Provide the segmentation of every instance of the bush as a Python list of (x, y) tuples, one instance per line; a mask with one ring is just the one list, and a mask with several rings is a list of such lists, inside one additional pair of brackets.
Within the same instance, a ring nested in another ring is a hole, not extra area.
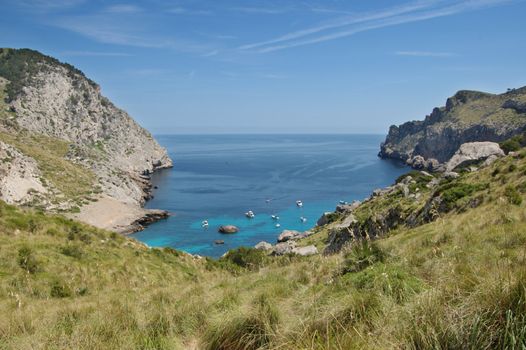
[(490, 188), (488, 183), (468, 184), (460, 182), (451, 182), (442, 186), (435, 192), (435, 196), (440, 195), (442, 199), (442, 202), (446, 211), (453, 209), (457, 201), (462, 198), (469, 196), (476, 192)]
[(77, 245), (66, 245), (60, 249), (61, 253), (67, 256), (79, 259), (82, 257), (83, 253), (83, 251), (81, 247)]
[(375, 243), (364, 239), (360, 242), (356, 242), (352, 247), (350, 252), (345, 256), (344, 266), (342, 270), (342, 275), (350, 272), (357, 272), (361, 271), (370, 266), (376, 263), (385, 261), (386, 255), (382, 249)]
[(57, 280), (54, 280), (51, 285), (50, 292), (51, 297), (57, 298), (61, 298), (70, 297), (72, 294), (71, 290), (66, 284), (61, 281)]
[(225, 257), (220, 259), (228, 261), (240, 267), (245, 268), (252, 270), (256, 270), (260, 268), (264, 263), (267, 257), (265, 253), (261, 250), (254, 249), (254, 248), (241, 247), (234, 250), (229, 251)]
[(507, 154), (510, 152), (514, 151), (518, 151), (521, 147), (521, 145), (517, 139), (512, 138), (501, 143), (500, 144), (501, 149)]
[(18, 250), (18, 265), (29, 273), (32, 274), (38, 271), (39, 269), (39, 264), (34, 254), (32, 249), (26, 246), (24, 246)]
[(514, 186), (508, 185), (505, 189), (504, 195), (505, 195), (509, 202), (510, 203), (516, 205), (520, 205), (522, 202), (522, 197)]

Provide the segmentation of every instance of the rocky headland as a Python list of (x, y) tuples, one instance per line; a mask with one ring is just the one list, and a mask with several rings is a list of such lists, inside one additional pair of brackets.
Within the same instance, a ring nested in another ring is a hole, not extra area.
[(449, 160), (462, 144), (472, 142), (483, 141), (500, 142), (522, 133), (526, 128), (526, 86), (518, 89), (511, 89), (507, 92), (502, 94), (492, 94), (474, 91), (459, 91), (453, 96), (447, 99), (445, 106), (436, 108), (422, 121), (410, 121), (398, 126), (392, 125), (379, 153), (379, 157), (401, 160), (414, 168), (434, 171), (443, 169), (443, 164)]
[(167, 216), (167, 212), (146, 210), (141, 207), (151, 195), (150, 174), (159, 169), (171, 167), (172, 163), (165, 149), (158, 144), (149, 132), (136, 123), (131, 117), (101, 94), (100, 87), (75, 67), (30, 49), (0, 49), (0, 146), (1, 164), (0, 199), (10, 204), (34, 207), (47, 211), (64, 213), (98, 227), (124, 232), (131, 232), (141, 229), (144, 224)]

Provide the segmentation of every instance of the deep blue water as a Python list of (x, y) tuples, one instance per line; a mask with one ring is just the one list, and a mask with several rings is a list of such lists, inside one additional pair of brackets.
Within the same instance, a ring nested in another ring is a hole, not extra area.
[[(152, 181), (159, 188), (153, 191), (154, 198), (147, 203), (147, 207), (169, 210), (172, 214), (169, 219), (155, 223), (133, 236), (151, 246), (168, 246), (196, 254), (218, 257), (228, 250), (240, 246), (252, 246), (263, 240), (274, 243), (282, 229), (306, 230), (312, 227), (323, 212), (333, 210), (340, 200), (349, 201), (360, 200), (369, 195), (373, 189), (391, 184), (395, 178), (407, 170), (400, 164), (377, 158), (378, 146), (385, 136), (379, 135), (172, 135), (157, 137), (158, 141), (167, 148), (174, 162), (174, 168), (154, 173)], [(218, 225), (234, 224), (241, 229), (238, 234), (224, 235), (217, 232)], [(276, 229), (272, 214), (279, 215), (281, 227)], [(247, 219), (243, 214), (251, 209), (256, 215), (254, 219)], [(209, 229), (203, 229), (200, 224), (205, 219), (209, 221)], [(223, 239), (226, 245), (214, 245), (214, 240)], [(296, 199), (304, 202), (303, 208), (298, 208), (295, 203)], [(302, 216), (308, 219), (304, 224), (299, 220)]]

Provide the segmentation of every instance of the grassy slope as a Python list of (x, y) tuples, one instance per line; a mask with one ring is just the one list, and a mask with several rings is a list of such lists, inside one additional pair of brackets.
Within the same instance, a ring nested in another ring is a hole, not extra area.
[[(0, 319), (0, 348), (104, 349), (121, 348), (163, 349), (184, 348), (236, 349), (275, 348), (335, 349), (454, 348), (490, 349), (497, 348), (520, 349), (526, 342), (526, 288), (524, 278), (526, 231), (526, 214), (523, 204), (510, 204), (510, 187), (523, 199), (526, 188), (526, 160), (506, 157), (493, 166), (475, 173), (463, 174), (459, 183), (491, 183), (490, 188), (471, 195), (485, 198), (481, 205), (444, 214), (436, 221), (413, 229), (401, 228), (373, 244), (357, 244), (349, 254), (331, 256), (267, 258), (251, 250), (228, 260), (212, 261), (195, 259), (170, 249), (148, 249), (132, 240), (57, 217), (0, 206), (0, 312), (5, 316)], [(320, 229), (310, 240), (320, 244), (327, 233)]]

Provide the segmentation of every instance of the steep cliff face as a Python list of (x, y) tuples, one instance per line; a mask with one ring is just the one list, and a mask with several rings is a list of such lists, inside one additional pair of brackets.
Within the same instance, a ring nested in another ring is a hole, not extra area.
[(497, 95), (473, 91), (460, 91), (447, 100), (445, 107), (436, 108), (422, 121), (411, 121), (398, 126), (391, 126), (385, 141), (381, 146), (379, 156), (386, 158), (400, 159), (417, 168), (427, 168), (432, 170), (440, 163), (446, 162), (458, 149), (464, 142), (487, 141), (500, 142), (522, 132), (526, 127), (526, 87), (522, 88), (511, 90), (503, 94)]
[[(28, 203), (35, 200), (35, 193), (46, 193), (51, 187), (56, 195), (38, 203), (47, 209), (65, 209), (83, 205), (96, 200), (97, 195), (103, 194), (121, 202), (140, 206), (148, 196), (148, 174), (157, 169), (173, 165), (165, 150), (155, 141), (150, 133), (140, 126), (124, 111), (113, 105), (108, 99), (101, 95), (99, 86), (75, 68), (32, 50), (0, 49), (0, 93), (2, 98), (0, 109), (0, 140), (4, 142), (0, 150), (27, 160), (32, 165), (35, 185), (24, 194), (19, 193), (14, 200), (10, 200), (9, 189), (2, 188), (0, 197), (8, 202)], [(74, 184), (66, 189), (52, 169), (44, 169), (56, 163), (55, 172), (82, 172), (91, 177), (83, 184), (79, 184), (76, 192)], [(10, 170), (3, 166), (5, 178), (24, 178), (17, 175), (20, 171), (19, 166), (13, 165)], [(47, 147), (49, 151), (39, 157), (38, 151)], [(46, 161), (45, 156), (53, 158)]]

